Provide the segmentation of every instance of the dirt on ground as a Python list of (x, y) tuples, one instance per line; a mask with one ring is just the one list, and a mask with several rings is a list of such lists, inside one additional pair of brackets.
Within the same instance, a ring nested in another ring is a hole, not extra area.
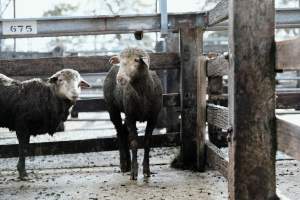
[[(120, 172), (118, 165), (118, 156), (117, 152), (107, 152), (67, 155), (47, 156), (41, 156), (29, 159), (27, 163), (26, 162), (30, 178), (26, 181), (20, 181), (17, 177), (15, 166), (17, 158), (0, 159), (1, 164), (0, 185), (0, 199), (6, 200), (35, 199), (81, 199), (89, 199), (94, 200), (98, 199), (111, 200), (120, 199), (125, 200), (149, 200), (147, 199), (160, 200), (183, 199), (185, 200), (194, 199), (216, 200), (227, 199), (227, 184), (225, 179), (216, 171), (207, 171), (204, 173), (177, 170), (170, 168), (169, 163), (177, 151), (177, 148), (163, 148), (152, 150), (151, 167), (152, 174), (150, 178), (145, 179), (141, 172), (141, 164), (139, 177), (137, 181), (129, 180), (129, 174), (124, 174)], [(143, 158), (140, 154), (139, 158)]]

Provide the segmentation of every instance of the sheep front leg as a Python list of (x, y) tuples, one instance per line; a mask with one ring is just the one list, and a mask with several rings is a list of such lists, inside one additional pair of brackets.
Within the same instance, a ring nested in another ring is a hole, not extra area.
[(22, 180), (24, 180), (27, 175), (25, 165), (25, 159), (27, 152), (28, 148), (27, 150), (29, 144), (30, 136), (26, 134), (17, 132), (17, 136), (19, 144), (18, 146), (19, 154), (19, 158), (17, 166), (17, 169), (19, 174), (19, 178)]
[(155, 127), (155, 121), (157, 120), (149, 120), (147, 123), (146, 130), (145, 130), (144, 147), (144, 152), (143, 167), (143, 171), (144, 177), (150, 177), (149, 157), (150, 150), (150, 146), (151, 138), (153, 131)]
[(121, 172), (126, 173), (124, 172), (129, 172), (131, 167), (131, 161), (129, 149), (128, 140), (128, 131), (126, 125), (127, 124), (122, 125), (122, 119), (119, 111), (115, 111), (111, 109), (109, 111), (111, 121), (112, 121), (116, 129), (117, 133), (118, 142), (119, 148), (120, 162), (120, 166)]
[(137, 137), (138, 139), (136, 124), (136, 122), (127, 118), (126, 119), (126, 124), (128, 129), (129, 135), (129, 141), (132, 154), (131, 169), (131, 174), (130, 179), (133, 180), (137, 180), (138, 174), (138, 169), (137, 154), (138, 142)]

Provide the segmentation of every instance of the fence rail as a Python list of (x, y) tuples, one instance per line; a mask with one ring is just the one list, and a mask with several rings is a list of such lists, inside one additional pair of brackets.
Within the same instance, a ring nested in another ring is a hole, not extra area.
[[(228, 22), (224, 20), (228, 19), (228, 0), (221, 0), (212, 10), (208, 11), (208, 19), (206, 23), (207, 27), (206, 30), (209, 31), (221, 31), (228, 30)], [(278, 28), (300, 28), (300, 9), (298, 8), (291, 8), (285, 9), (280, 8), (282, 9), (276, 9), (275, 22), (275, 27)]]
[[(63, 154), (84, 153), (91, 152), (108, 151), (117, 150), (118, 148), (117, 144), (118, 144), (116, 137), (104, 137), (102, 138), (92, 139), (64, 141), (51, 142), (37, 143), (30, 143), (28, 150), (28, 156), (48, 155)], [(151, 140), (151, 147), (165, 147), (178, 146), (180, 141), (179, 133), (170, 133), (164, 134), (152, 135)], [(0, 145), (0, 158), (17, 157), (18, 155), (18, 144), (10, 144), (8, 145)], [(139, 148), (143, 148), (144, 136), (139, 136), (138, 138)]]
[[(107, 72), (112, 66), (108, 63), (110, 56), (95, 56), (79, 57), (56, 57), (50, 58), (28, 59), (0, 60), (0, 72), (8, 76), (41, 76), (50, 75), (64, 68), (72, 68), (82, 73), (96, 73)], [(154, 70), (173, 69), (180, 69), (180, 59), (177, 53), (150, 53), (151, 64), (150, 68)]]
[[(103, 98), (93, 98), (89, 99), (85, 99), (79, 100), (76, 102), (76, 104), (72, 110), (74, 112), (96, 112), (105, 111), (107, 110), (105, 102)], [(171, 93), (167, 94), (163, 94), (163, 106), (166, 107), (179, 107), (180, 105), (180, 94), (178, 93)]]
[[(151, 14), (149, 15), (125, 15), (105, 16), (83, 17), (57, 17), (45, 18), (23, 19), (3, 19), (0, 23), (0, 32), (1, 38), (19, 38), (42, 37), (71, 36), (105, 34), (112, 34), (133, 33), (137, 31), (150, 32), (159, 32), (161, 29), (161, 24), (160, 14)], [(169, 14), (168, 17), (168, 31), (178, 31), (182, 23), (186, 23), (193, 27), (204, 27), (205, 23), (205, 15), (204, 11), (199, 13)], [(9, 22), (23, 22), (26, 21), (34, 21), (37, 25), (37, 34), (3, 35), (3, 29), (2, 24)]]
[[(297, 39), (287, 40), (276, 42), (276, 70), (283, 71), (287, 71), (300, 70), (300, 60), (298, 59), (293, 59), (299, 56), (300, 52), (300, 38), (295, 38)], [(229, 62), (226, 56), (219, 56), (214, 59), (212, 59), (208, 60), (207, 67), (207, 75), (210, 77), (228, 75), (229, 66)]]

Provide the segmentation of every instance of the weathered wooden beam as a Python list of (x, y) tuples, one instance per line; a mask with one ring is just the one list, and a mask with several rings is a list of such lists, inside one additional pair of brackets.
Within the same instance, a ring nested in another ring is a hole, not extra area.
[[(300, 54), (300, 38), (295, 39), (280, 41), (276, 42), (276, 70), (281, 70), (285, 71), (292, 70), (300, 70), (300, 59), (297, 59), (299, 54)], [(228, 61), (224, 56), (219, 56), (214, 59), (209, 60), (207, 66), (207, 74), (209, 77), (212, 76), (220, 76), (227, 75), (228, 73), (229, 62)]]
[(300, 38), (295, 39), (280, 41), (276, 42), (276, 69), (279, 70), (300, 70), (300, 61), (299, 57), (300, 53)]
[(276, 150), (275, 93), (275, 43), (274, 39), (275, 19), (275, 13), (274, 0), (254, 0), (250, 1), (240, 0), (229, 0), (229, 25), (230, 29), (229, 34), (230, 59), (229, 76), (229, 103), (230, 123), (233, 131), (229, 138), (229, 171), (228, 175), (229, 199), (233, 200), (268, 199), (277, 199), (276, 190), (275, 158)]
[(78, 100), (72, 109), (72, 112), (95, 112), (106, 111), (107, 109), (106, 104), (104, 100), (105, 99), (95, 98), (93, 99), (86, 99)]
[(217, 105), (212, 104), (208, 104), (207, 107), (207, 122), (210, 124), (225, 130), (229, 129), (231, 127), (229, 124), (229, 111), (227, 107), (225, 107)]
[[(72, 110), (75, 112), (93, 112), (106, 111), (107, 109), (104, 99), (100, 98), (95, 98), (91, 99), (82, 99), (77, 101)], [(180, 105), (180, 94), (176, 93), (171, 93), (169, 94), (164, 94), (163, 97), (163, 106), (166, 107), (179, 107)]]
[(211, 143), (212, 142), (207, 141), (206, 144), (206, 160), (207, 166), (211, 169), (219, 171), (227, 180), (228, 177), (228, 164), (229, 166), (228, 158), (218, 147)]
[[(180, 120), (179, 118), (180, 112), (179, 108), (173, 107), (168, 107), (167, 106), (166, 111), (167, 132), (171, 132), (178, 131), (180, 128)], [(168, 93), (172, 93), (179, 92), (180, 88), (179, 84), (180, 76), (180, 71), (178, 70), (169, 70), (165, 72), (166, 74), (166, 92)], [(165, 39), (165, 46), (166, 52), (180, 53), (179, 52), (179, 33), (174, 33), (170, 34), (169, 32), (169, 36)], [(180, 103), (180, 95), (178, 99)]]
[[(84, 153), (93, 152), (108, 151), (117, 150), (118, 148), (117, 144), (118, 144), (116, 137), (107, 137), (103, 138), (91, 139), (82, 140), (60, 141), (55, 142), (33, 143), (29, 144), (28, 156), (51, 155), (63, 154)], [(178, 146), (180, 143), (180, 133), (169, 133), (167, 134), (153, 135), (151, 139), (151, 147), (159, 147)], [(18, 144), (12, 144), (10, 145), (0, 145), (0, 158), (17, 157), (18, 155)], [(143, 147), (144, 140), (144, 136), (138, 136), (139, 149)]]
[(291, 109), (300, 108), (300, 92), (278, 92), (280, 91), (276, 92), (276, 108), (279, 109)]
[[(207, 87), (208, 93), (208, 103), (223, 106), (228, 106), (227, 101), (224, 101), (223, 92), (223, 80), (222, 76), (217, 76), (215, 77), (208, 77), (208, 89)], [(209, 139), (212, 143), (218, 147), (223, 147), (227, 146), (227, 130), (226, 132), (222, 131), (222, 128), (217, 127), (210, 123), (208, 123), (208, 133)]]
[(163, 106), (166, 107), (176, 107), (180, 106), (180, 94), (178, 93), (171, 93), (167, 94), (163, 94)]
[[(276, 91), (276, 108), (279, 109), (291, 109), (300, 108), (300, 100), (299, 102), (300, 96), (300, 92), (298, 91)], [(212, 103), (217, 104), (214, 102), (219, 102), (218, 105), (221, 104), (219, 105), (227, 106), (228, 99), (228, 95), (226, 94), (219, 95), (213, 94), (215, 95), (209, 95), (209, 102)]]
[(181, 134), (182, 142), (180, 158), (182, 158), (183, 168), (198, 169), (197, 163), (198, 161), (198, 152), (197, 148), (198, 148), (197, 142), (198, 134), (196, 129), (197, 125), (197, 80), (198, 56), (201, 55), (202, 50), (203, 34), (202, 30), (193, 28), (187, 28), (183, 25), (184, 28), (180, 28), (180, 46), (181, 68), (181, 76), (180, 80), (181, 88)]
[(214, 59), (212, 59), (208, 60), (207, 69), (207, 76), (210, 77), (214, 77), (228, 75), (229, 63), (228, 59), (225, 58), (225, 56), (219, 56)]
[[(280, 41), (276, 42), (276, 70), (281, 70), (285, 71), (292, 70), (300, 70), (300, 59), (297, 59), (300, 53), (300, 38), (296, 38), (296, 39)], [(228, 73), (228, 69), (229, 63), (227, 59), (226, 60), (224, 56), (219, 56), (214, 59), (209, 60), (207, 66), (207, 74), (209, 77), (212, 76), (220, 76), (227, 75)]]
[[(298, 28), (300, 28), (300, 9), (298, 8), (278, 8), (280, 9), (276, 9), (276, 16), (275, 14), (276, 22), (276, 26), (275, 24), (276, 29)], [(215, 26), (210, 26), (205, 29), (208, 31), (224, 31), (228, 30), (228, 21), (226, 21), (213, 25)], [(228, 9), (223, 9), (226, 10)]]
[(207, 90), (206, 75), (206, 68), (207, 60), (205, 56), (200, 56), (198, 57), (197, 78), (197, 127), (197, 138), (196, 136), (197, 142), (197, 167), (200, 171), (204, 171), (205, 167), (205, 146), (206, 124), (206, 96)]
[[(58, 57), (50, 58), (28, 59), (0, 60), (0, 73), (4, 74), (8, 76), (42, 76), (54, 74), (55, 72), (64, 68), (71, 68), (77, 70), (81, 73), (96, 73), (107, 72), (111, 66), (108, 62), (109, 60), (109, 56), (89, 56), (87, 57)], [(151, 64), (150, 68), (154, 70), (169, 69), (179, 69), (180, 63), (180, 59), (177, 53), (150, 53)]]
[(221, 0), (213, 9), (208, 12), (208, 17), (207, 26), (212, 26), (225, 20), (228, 19), (228, 0)]
[(294, 158), (298, 160), (300, 160), (300, 150), (299, 152), (300, 146), (300, 126), (293, 124), (282, 119), (277, 119), (277, 138), (278, 150), (282, 151)]

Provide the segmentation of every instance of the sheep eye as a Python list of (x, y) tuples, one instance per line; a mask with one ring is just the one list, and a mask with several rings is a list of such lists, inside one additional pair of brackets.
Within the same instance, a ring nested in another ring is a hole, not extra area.
[(136, 62), (140, 62), (140, 59), (139, 58), (135, 58), (134, 61)]

